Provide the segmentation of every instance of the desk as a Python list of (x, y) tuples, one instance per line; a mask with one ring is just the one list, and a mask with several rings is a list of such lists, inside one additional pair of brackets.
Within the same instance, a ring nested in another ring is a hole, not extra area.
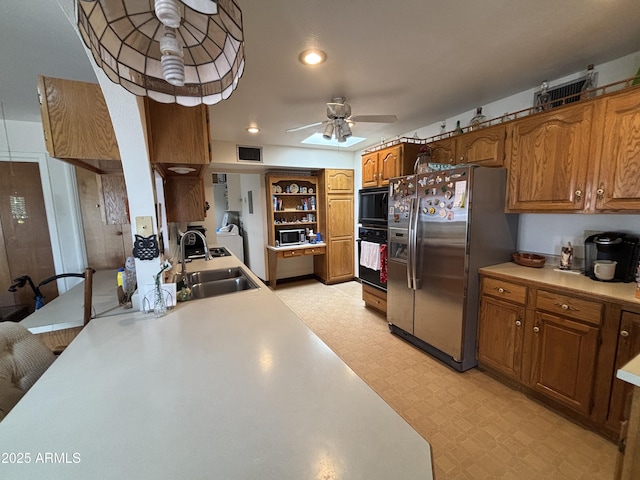
[(275, 289), (277, 280), (277, 264), (279, 259), (284, 259), (288, 258), (301, 257), (307, 255), (324, 255), (326, 252), (326, 244), (322, 242), (314, 244), (305, 244), (280, 247), (276, 247), (269, 245), (267, 247), (269, 279), (269, 286)]

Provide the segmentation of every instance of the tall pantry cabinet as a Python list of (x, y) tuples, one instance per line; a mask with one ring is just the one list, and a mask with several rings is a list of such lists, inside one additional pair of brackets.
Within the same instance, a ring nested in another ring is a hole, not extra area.
[(326, 169), (319, 172), (318, 177), (318, 201), (322, 203), (318, 210), (318, 231), (324, 235), (323, 240), (326, 244), (326, 255), (314, 256), (314, 272), (322, 281), (329, 284), (352, 280), (354, 276), (354, 236), (354, 170), (340, 169)]

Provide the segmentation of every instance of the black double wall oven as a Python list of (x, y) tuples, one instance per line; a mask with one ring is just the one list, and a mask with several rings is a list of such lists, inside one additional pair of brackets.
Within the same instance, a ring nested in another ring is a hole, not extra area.
[[(377, 187), (359, 190), (359, 219), (358, 240), (359, 276), (361, 282), (386, 292), (387, 287), (385, 275), (383, 273), (384, 265), (379, 269), (370, 268), (369, 262), (363, 260), (363, 245), (366, 248), (371, 248), (371, 244), (375, 244), (381, 247), (387, 245), (387, 230), (388, 192), (388, 187)], [(362, 243), (366, 241), (369, 245)]]

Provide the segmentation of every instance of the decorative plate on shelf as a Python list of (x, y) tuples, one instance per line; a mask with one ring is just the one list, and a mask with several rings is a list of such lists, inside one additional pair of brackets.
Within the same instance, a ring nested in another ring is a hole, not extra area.
[(275, 185), (275, 193), (282, 193), (282, 187), (279, 185)]
[(289, 193), (298, 193), (299, 189), (298, 185), (294, 183), (292, 183), (289, 188)]
[(314, 193), (314, 191), (312, 187), (309, 187), (308, 189), (308, 193), (310, 194)]

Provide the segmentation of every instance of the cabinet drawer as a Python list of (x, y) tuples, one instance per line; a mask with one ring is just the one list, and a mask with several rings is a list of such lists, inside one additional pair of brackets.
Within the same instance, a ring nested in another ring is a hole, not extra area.
[(386, 314), (387, 308), (387, 297), (386, 292), (381, 291), (368, 285), (362, 284), (362, 297), (366, 305), (376, 309)]
[(600, 303), (542, 290), (539, 290), (537, 295), (536, 304), (536, 310), (542, 310), (583, 321), (595, 325), (600, 325), (602, 316), (603, 305)]
[(482, 293), (488, 295), (494, 296), (494, 297), (508, 300), (520, 304), (525, 304), (527, 299), (527, 287), (509, 282), (507, 281), (484, 277), (482, 284)]
[(304, 254), (307, 255), (321, 255), (326, 253), (326, 247), (316, 247), (312, 248), (308, 248), (304, 250)]
[(303, 250), (287, 250), (282, 252), (282, 258), (298, 257), (304, 255), (304, 254)]

